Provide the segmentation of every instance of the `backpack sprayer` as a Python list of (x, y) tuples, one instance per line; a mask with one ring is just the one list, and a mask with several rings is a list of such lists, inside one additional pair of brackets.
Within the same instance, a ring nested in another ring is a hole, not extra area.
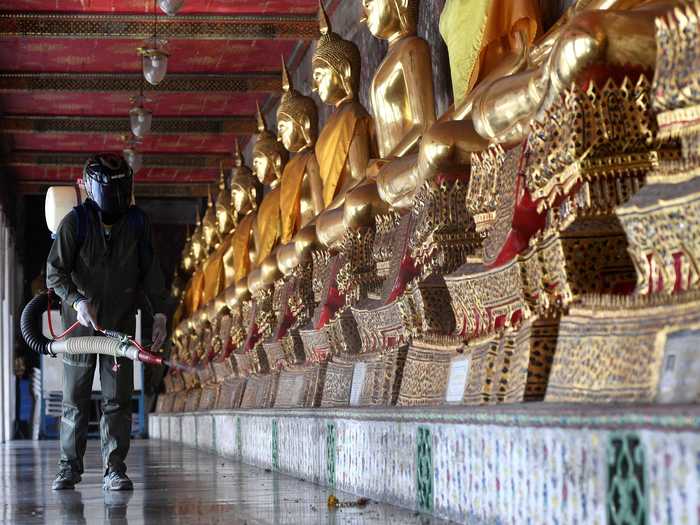
[[(137, 360), (147, 364), (156, 365), (168, 364), (163, 358), (150, 352), (128, 335), (116, 331), (99, 328), (96, 330), (105, 336), (92, 336), (78, 337), (61, 340), (78, 326), (77, 322), (60, 335), (54, 334), (50, 314), (51, 292), (42, 292), (33, 298), (25, 307), (21, 316), (21, 333), (28, 346), (38, 353), (55, 357), (60, 353), (73, 354), (100, 354), (114, 357), (116, 367), (116, 358), (125, 357), (133, 361)], [(41, 331), (41, 317), (45, 310), (49, 310), (49, 328), (53, 339), (46, 338)]]

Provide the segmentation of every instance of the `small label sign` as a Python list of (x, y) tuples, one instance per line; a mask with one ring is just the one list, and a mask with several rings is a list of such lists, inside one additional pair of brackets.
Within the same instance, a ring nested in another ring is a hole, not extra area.
[(470, 367), (470, 357), (458, 357), (453, 359), (450, 366), (450, 371), (445, 400), (448, 403), (461, 403), (463, 399), (466, 386), (468, 379)]
[(354, 367), (351, 389), (350, 404), (352, 406), (356, 406), (360, 404), (360, 399), (363, 389), (367, 365), (363, 362), (357, 362)]

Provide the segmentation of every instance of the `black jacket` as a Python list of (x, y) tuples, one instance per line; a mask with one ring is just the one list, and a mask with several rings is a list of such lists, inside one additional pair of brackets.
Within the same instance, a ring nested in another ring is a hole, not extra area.
[[(166, 313), (168, 297), (164, 284), (164, 278), (152, 246), (150, 223), (142, 210), (133, 206), (112, 228), (109, 240), (105, 235), (97, 205), (88, 199), (83, 205), (85, 212), (79, 217), (76, 211), (69, 213), (60, 223), (47, 260), (47, 284), (63, 301), (62, 315), (65, 326), (73, 324), (78, 316), (72, 304), (83, 297), (89, 299), (97, 308), (97, 322), (101, 327), (121, 331), (134, 336), (136, 305), (139, 291), (143, 291), (154, 313)], [(93, 330), (82, 327), (70, 334), (74, 336), (90, 335)], [(84, 229), (79, 237), (79, 227)]]

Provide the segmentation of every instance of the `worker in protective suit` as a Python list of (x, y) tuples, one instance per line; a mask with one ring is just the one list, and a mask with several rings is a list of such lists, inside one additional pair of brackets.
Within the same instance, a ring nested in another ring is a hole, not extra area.
[[(110, 329), (134, 335), (136, 303), (139, 292), (143, 292), (153, 312), (152, 350), (157, 352), (165, 339), (167, 298), (162, 272), (152, 247), (150, 225), (143, 211), (132, 205), (133, 171), (121, 156), (113, 154), (99, 154), (91, 157), (85, 164), (83, 177), (88, 199), (65, 217), (59, 226), (47, 260), (47, 285), (62, 299), (62, 317), (66, 327), (78, 320), (81, 326), (69, 336), (93, 336), (97, 328)], [(109, 490), (133, 490), (133, 484), (126, 474), (125, 460), (130, 446), (131, 420), (131, 400), (133, 388), (133, 365), (132, 360), (99, 355), (103, 413), (100, 422), (101, 445), (104, 471), (104, 489)], [(63, 412), (60, 435), (61, 456), (58, 473), (53, 483), (53, 490), (72, 489), (81, 479), (87, 437), (92, 383), (97, 360), (97, 355), (67, 355), (63, 356)]]

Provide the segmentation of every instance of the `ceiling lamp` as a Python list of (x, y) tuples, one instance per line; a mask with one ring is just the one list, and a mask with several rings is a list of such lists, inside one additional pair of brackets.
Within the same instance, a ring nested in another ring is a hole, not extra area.
[(184, 0), (159, 0), (158, 3), (159, 6), (162, 11), (169, 16), (175, 16), (184, 4)]
[(143, 164), (143, 158), (142, 154), (132, 147), (130, 147), (123, 150), (123, 155), (126, 161), (131, 168), (135, 175), (141, 168)]
[(168, 57), (168, 53), (163, 50), (164, 41), (158, 41), (155, 37), (147, 44), (137, 50), (142, 57), (143, 77), (152, 85), (158, 85), (165, 77), (167, 71)]
[(137, 104), (129, 111), (130, 119), (130, 125), (133, 135), (137, 140), (141, 139), (151, 131), (152, 121), (152, 112), (144, 108), (144, 102), (151, 102), (151, 100), (146, 98), (143, 93), (143, 79), (140, 85), (140, 90), (139, 95), (130, 99), (131, 104)]
[(152, 112), (139, 105), (131, 109), (129, 113), (130, 117), (130, 124), (132, 133), (138, 138), (142, 138), (151, 131), (152, 119)]
[(168, 54), (165, 50), (166, 41), (157, 39), (157, 11), (156, 4), (157, 0), (154, 0), (154, 28), (152, 38), (148, 40), (144, 46), (138, 49), (138, 53), (142, 56), (143, 77), (152, 85), (158, 85), (164, 78), (167, 72)]

